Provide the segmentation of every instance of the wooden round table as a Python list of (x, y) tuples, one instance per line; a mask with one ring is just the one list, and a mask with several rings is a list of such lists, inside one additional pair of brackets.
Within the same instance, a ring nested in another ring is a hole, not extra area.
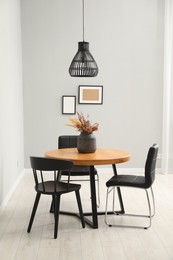
[[(90, 166), (90, 180), (91, 196), (91, 200), (92, 212), (90, 213), (84, 213), (85, 217), (86, 216), (92, 215), (92, 222), (86, 218), (85, 219), (86, 223), (87, 223), (94, 228), (98, 228), (98, 220), (97, 216), (100, 215), (104, 214), (104, 212), (97, 212), (96, 195), (95, 183), (94, 170), (94, 165), (112, 165), (114, 174), (117, 175), (116, 164), (127, 162), (130, 158), (130, 154), (129, 153), (125, 151), (112, 149), (108, 148), (97, 148), (96, 152), (94, 153), (79, 153), (76, 148), (65, 148), (63, 149), (58, 149), (52, 150), (45, 152), (45, 157), (50, 158), (67, 160), (71, 161), (75, 165), (83, 165)], [(120, 212), (123, 213), (124, 211), (123, 201), (122, 200), (120, 188), (117, 188), (121, 210)], [(67, 213), (66, 211), (66, 214), (70, 214), (78, 216), (78, 214), (76, 213)]]
[(112, 149), (108, 148), (98, 148), (95, 153), (79, 153), (76, 148), (65, 148), (63, 149), (58, 149), (47, 151), (45, 154), (46, 157), (51, 158), (68, 160), (72, 161), (74, 165), (106, 165), (117, 164), (125, 162), (129, 160), (130, 159), (130, 155), (129, 153), (125, 151)]

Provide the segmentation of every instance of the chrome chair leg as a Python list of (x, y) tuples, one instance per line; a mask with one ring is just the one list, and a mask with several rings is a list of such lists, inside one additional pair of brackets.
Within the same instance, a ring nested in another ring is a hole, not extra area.
[(153, 204), (152, 202), (153, 206), (153, 214), (151, 216), (152, 218), (155, 214), (155, 200), (153, 190), (151, 186), (150, 191), (151, 189), (152, 200)]
[(113, 189), (113, 199), (112, 210), (114, 213), (115, 215), (115, 186)]
[(145, 190), (146, 192), (148, 204), (149, 212), (149, 221), (150, 221), (148, 226), (144, 228), (146, 229), (150, 227), (151, 225), (151, 217), (152, 219), (151, 212), (151, 206), (148, 192), (149, 191)]
[(97, 180), (96, 178), (97, 184), (97, 206), (99, 209), (100, 205), (100, 193), (99, 180), (99, 176), (97, 173)]
[[(109, 193), (113, 190), (115, 190), (114, 187), (109, 187), (108, 189), (107, 187), (106, 199), (105, 214), (105, 224), (109, 226), (111, 225), (109, 223), (108, 225), (107, 218), (108, 213), (107, 215), (108, 209), (108, 205)], [(113, 198), (112, 210), (114, 213), (114, 195)]]
[[(155, 205), (154, 194), (152, 188), (153, 187), (150, 187), (151, 191), (152, 202), (153, 206), (153, 215), (152, 212), (150, 198), (148, 190), (146, 188), (145, 190), (147, 198), (148, 207), (149, 213), (149, 215), (131, 214), (123, 214), (119, 213), (117, 214), (115, 210), (115, 187), (108, 187), (107, 190), (106, 199), (105, 216), (105, 224), (109, 226), (109, 227), (114, 226), (119, 227), (136, 228), (148, 229), (151, 225), (152, 218), (155, 214)], [(148, 226), (144, 226), (128, 225), (124, 225), (114, 224), (108, 223), (107, 219), (108, 217), (108, 207), (109, 195), (113, 190), (113, 195), (112, 212), (113, 214), (119, 216), (125, 216), (149, 218), (149, 224)]]
[(109, 226), (108, 222), (107, 221), (107, 216), (108, 202), (108, 198), (109, 188), (107, 188), (106, 199), (105, 213), (105, 224)]

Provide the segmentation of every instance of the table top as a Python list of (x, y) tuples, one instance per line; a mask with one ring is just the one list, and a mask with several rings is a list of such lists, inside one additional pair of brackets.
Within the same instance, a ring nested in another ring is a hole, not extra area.
[(50, 158), (58, 159), (62, 159), (72, 161), (74, 165), (100, 165), (117, 164), (121, 163), (126, 162), (130, 159), (130, 155), (127, 151), (117, 150), (109, 148), (97, 148), (97, 150), (93, 153), (79, 153), (77, 149), (78, 148), (65, 148), (63, 149), (58, 149), (52, 150), (45, 152), (45, 157)]

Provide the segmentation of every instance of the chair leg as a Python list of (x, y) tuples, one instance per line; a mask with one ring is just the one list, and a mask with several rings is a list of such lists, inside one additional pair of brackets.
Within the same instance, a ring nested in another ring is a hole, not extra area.
[(77, 201), (80, 215), (82, 227), (85, 228), (84, 216), (83, 213), (81, 201), (79, 190), (75, 191)]
[(152, 218), (155, 214), (155, 200), (153, 190), (151, 186), (150, 190), (151, 189), (152, 200), (153, 204), (153, 214), (151, 216)]
[(99, 209), (100, 205), (100, 193), (99, 180), (99, 176), (97, 173), (97, 180), (96, 178), (97, 184), (97, 206)]
[(54, 239), (58, 238), (57, 237), (58, 231), (59, 215), (60, 201), (60, 195), (54, 194), (56, 195), (53, 195), (54, 212), (55, 223), (54, 228)]
[(54, 212), (54, 199), (52, 194), (52, 199), (50, 208), (49, 212), (52, 213)]
[(112, 206), (112, 210), (114, 213), (115, 215), (115, 187), (113, 187), (113, 198), (112, 202), (113, 200)]
[(148, 226), (144, 228), (147, 229), (151, 226), (151, 218), (152, 220), (151, 211), (151, 206), (148, 192), (149, 191), (145, 190), (146, 192), (148, 204), (149, 212), (149, 219), (150, 221)]
[[(107, 188), (106, 199), (105, 213), (105, 224), (109, 226), (111, 225), (109, 223), (108, 225), (107, 219), (108, 205), (108, 197), (109, 193), (113, 190), (112, 189), (114, 190), (114, 186), (110, 191), (110, 188)], [(114, 211), (114, 196), (113, 199), (113, 207), (112, 205), (113, 209), (113, 213)]]
[(33, 222), (35, 215), (37, 209), (41, 194), (39, 193), (36, 194), (36, 195), (34, 204), (30, 219), (29, 224), (27, 230), (28, 234), (30, 232)]
[(151, 204), (148, 191), (146, 188), (145, 190), (147, 198), (149, 213), (149, 215), (130, 214), (117, 214), (114, 208), (114, 196), (113, 197), (113, 212), (115, 215), (124, 216), (138, 217), (149, 218), (149, 225), (147, 226), (138, 226), (120, 225), (112, 224), (107, 222), (108, 208), (108, 201), (109, 193), (113, 191), (113, 195), (114, 195), (115, 189), (115, 187), (111, 187), (107, 188), (106, 200), (105, 215), (105, 221), (106, 225), (111, 226), (121, 227), (134, 228), (140, 228), (147, 229), (151, 226), (151, 222), (153, 215), (154, 217), (155, 211), (155, 207), (154, 196), (152, 188), (151, 189), (152, 198), (153, 204), (153, 210), (154, 212), (152, 216), (151, 209)]

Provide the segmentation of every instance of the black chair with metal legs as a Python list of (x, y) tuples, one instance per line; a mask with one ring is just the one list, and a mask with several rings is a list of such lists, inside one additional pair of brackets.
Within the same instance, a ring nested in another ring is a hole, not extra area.
[[(109, 226), (125, 227), (142, 228), (146, 229), (150, 227), (152, 218), (154, 216), (155, 212), (155, 206), (154, 195), (152, 187), (152, 185), (155, 179), (155, 171), (157, 158), (158, 150), (159, 149), (157, 144), (153, 144), (149, 149), (145, 165), (145, 172), (144, 176), (134, 175), (121, 175), (121, 174), (114, 176), (109, 180), (106, 182), (107, 190), (106, 204), (105, 215), (105, 223)], [(122, 214), (116, 213), (114, 206), (115, 192), (116, 187), (122, 188), (120, 187), (129, 187), (133, 188), (144, 189), (146, 193), (148, 206), (149, 214), (149, 215), (126, 214)], [(113, 213), (117, 216), (126, 216), (141, 217), (148, 218), (150, 223), (146, 226), (131, 225), (115, 224), (108, 223), (108, 199), (109, 195), (113, 190)], [(149, 189), (151, 191), (152, 203), (153, 205), (151, 206), (150, 198), (149, 193)]]
[[(54, 238), (57, 238), (58, 229), (59, 213), (61, 195), (66, 193), (75, 192), (79, 210), (82, 227), (84, 228), (85, 226), (82, 207), (79, 191), (82, 185), (77, 184), (73, 184), (69, 183), (69, 177), (67, 182), (57, 181), (59, 175), (61, 170), (68, 170), (70, 175), (70, 170), (74, 164), (68, 161), (45, 158), (39, 157), (30, 157), (31, 165), (33, 172), (35, 183), (36, 196), (33, 208), (28, 227), (27, 232), (29, 233), (31, 229), (37, 208), (40, 198), (42, 194), (47, 195), (51, 195), (52, 197), (54, 212), (55, 225), (54, 226)], [(46, 180), (44, 179), (46, 174)]]
[[(63, 136), (59, 136), (58, 141), (58, 147), (59, 149), (66, 148), (76, 148), (77, 146), (77, 135), (61, 135)], [(78, 166), (74, 165), (71, 170), (71, 172), (70, 176), (78, 176), (82, 177), (85, 176), (89, 176), (90, 174), (90, 167), (88, 166)], [(98, 197), (97, 205), (99, 208), (100, 203), (100, 199), (99, 184), (99, 176), (95, 167), (94, 168), (95, 179), (97, 182), (97, 199)], [(68, 174), (69, 174), (67, 170), (62, 170), (61, 172), (61, 176), (68, 176)], [(89, 181), (89, 179), (85, 179), (81, 178), (80, 179), (76, 181)], [(71, 178), (70, 181), (73, 181)]]

